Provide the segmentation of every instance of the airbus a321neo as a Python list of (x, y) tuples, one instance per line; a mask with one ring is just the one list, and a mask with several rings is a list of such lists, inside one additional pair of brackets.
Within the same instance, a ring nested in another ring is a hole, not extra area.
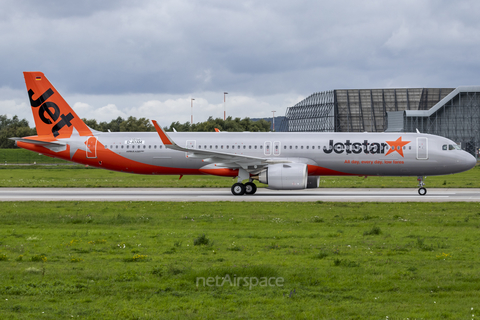
[(451, 140), (435, 135), (416, 133), (311, 133), (203, 132), (179, 132), (167, 133), (153, 120), (157, 132), (99, 132), (88, 127), (66, 102), (41, 72), (23, 72), (38, 135), (14, 139), (19, 147), (50, 156), (104, 169), (140, 174), (159, 175), (212, 175), (237, 178), (231, 189), (233, 195), (254, 194), (257, 188), (252, 180), (257, 180), (276, 190), (291, 190), (318, 187), (320, 176), (417, 176), (419, 184), (418, 194), (426, 195), (424, 176), (452, 174), (468, 170), (475, 166), (476, 160), (472, 155), (462, 150)]

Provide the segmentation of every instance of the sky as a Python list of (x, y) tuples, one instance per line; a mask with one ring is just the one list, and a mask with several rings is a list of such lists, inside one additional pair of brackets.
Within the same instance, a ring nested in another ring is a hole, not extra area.
[(119, 116), (155, 119), (164, 127), (175, 121), (190, 122), (192, 98), (194, 122), (206, 121), (209, 116), (223, 118), (225, 91), (227, 116), (245, 118), (270, 117), (275, 110), (277, 115), (284, 115), (287, 109), (315, 92), (337, 89), (428, 87), (454, 88), (463, 85), (480, 85), (480, 18), (480, 1), (415, 0), (377, 1), (340, 0), (336, 1), (292, 0), (233, 1), (219, 0), (101, 0), (1, 0), (0, 6), (0, 113), (26, 119), (34, 126), (22, 71), (42, 71), (80, 117), (108, 122)]

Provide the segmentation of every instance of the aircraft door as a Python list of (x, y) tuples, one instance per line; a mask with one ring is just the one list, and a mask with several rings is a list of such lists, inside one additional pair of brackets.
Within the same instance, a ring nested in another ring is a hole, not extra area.
[(417, 138), (417, 159), (420, 160), (424, 160), (428, 159), (428, 139), (425, 137), (421, 137)]
[(86, 142), (86, 158), (97, 158), (97, 140), (96, 138), (92, 136), (93, 137), (89, 137)]
[(264, 153), (266, 156), (271, 155), (271, 143), (270, 141), (266, 141), (264, 144)]
[[(187, 140), (186, 143), (186, 148), (193, 149), (195, 149), (196, 145), (196, 140)], [(187, 157), (192, 154), (188, 152), (186, 152), (185, 155)]]
[(281, 145), (280, 142), (276, 141), (274, 142), (273, 143), (273, 155), (278, 156), (280, 155), (280, 149)]

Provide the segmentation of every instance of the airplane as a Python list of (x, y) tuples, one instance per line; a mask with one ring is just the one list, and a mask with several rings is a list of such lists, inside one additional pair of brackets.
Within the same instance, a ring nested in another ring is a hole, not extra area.
[(285, 132), (165, 132), (156, 121), (152, 121), (157, 132), (99, 132), (88, 127), (41, 72), (23, 72), (38, 135), (13, 139), (19, 147), (49, 156), (99, 168), (137, 174), (162, 175), (209, 175), (237, 178), (230, 191), (235, 195), (254, 195), (257, 190), (254, 180), (267, 184), (269, 189), (282, 190), (295, 190), (318, 187), (320, 176), (416, 176), (418, 181), (418, 193), (424, 196), (427, 192), (424, 181), (425, 176), (451, 174), (465, 171), (475, 167), (476, 158), (462, 149), (450, 139), (430, 134), (393, 132), (389, 133)]

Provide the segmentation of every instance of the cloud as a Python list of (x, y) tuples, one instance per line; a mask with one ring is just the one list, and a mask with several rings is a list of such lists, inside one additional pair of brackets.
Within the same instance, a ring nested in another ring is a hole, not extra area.
[[(146, 112), (157, 116), (156, 109), (163, 108), (177, 117), (188, 115), (189, 98), (194, 97), (201, 118), (218, 109), (223, 114), (223, 92), (228, 90), (229, 113), (243, 116), (247, 112), (269, 116), (271, 110), (285, 110), (291, 102), (315, 92), (340, 88), (420, 87), (454, 87), (465, 84), (478, 84), (480, 38), (479, 2), (473, 0), (457, 1), (407, 0), (388, 2), (378, 0), (360, 1), (351, 0), (329, 1), (234, 1), (207, 0), (200, 2), (191, 0), (99, 1), (87, 0), (78, 2), (55, 0), (40, 1), (28, 0), (23, 1), (5, 0), (0, 11), (0, 60), (7, 62), (0, 65), (0, 87), (16, 91), (24, 89), (22, 71), (43, 71), (64, 95), (91, 106), (89, 114), (104, 118), (111, 111), (114, 115)], [(7, 97), (0, 92), (0, 100), (14, 100), (17, 105), (23, 103), (18, 96)], [(234, 95), (241, 105), (235, 106)]]

